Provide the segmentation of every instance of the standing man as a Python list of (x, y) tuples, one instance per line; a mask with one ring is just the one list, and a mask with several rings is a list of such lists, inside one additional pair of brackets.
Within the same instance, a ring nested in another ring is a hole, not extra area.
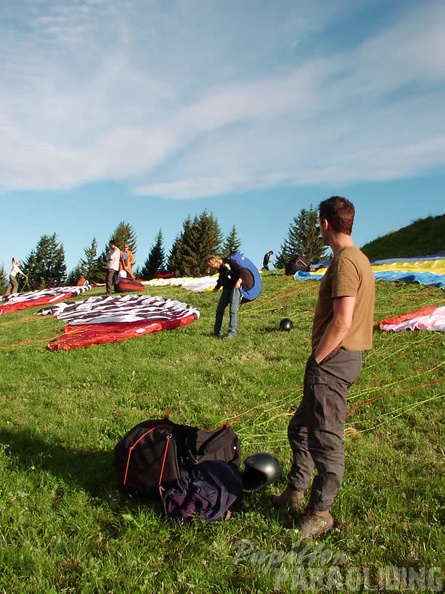
[(113, 290), (114, 278), (119, 271), (120, 259), (120, 250), (115, 239), (111, 239), (109, 243), (109, 249), (107, 265), (106, 284), (106, 289), (107, 295), (111, 294)]
[(302, 509), (312, 473), (316, 470), (304, 514), (297, 526), (300, 538), (314, 537), (329, 531), (333, 526), (333, 519), (329, 511), (342, 483), (344, 472), (344, 449), (343, 434), (346, 415), (348, 390), (362, 369), (362, 351), (372, 347), (375, 289), (374, 277), (368, 258), (354, 245), (351, 235), (355, 212), (353, 204), (344, 198), (335, 196), (320, 203), (319, 208), (320, 229), (324, 244), (332, 247), (333, 257), (321, 282), (312, 331), (312, 352), (306, 365), (302, 400), (288, 427), (288, 438), (293, 454), (293, 462), (288, 477), (288, 485), (283, 494), (272, 496), (272, 503), (278, 507), (286, 506), (293, 510)]

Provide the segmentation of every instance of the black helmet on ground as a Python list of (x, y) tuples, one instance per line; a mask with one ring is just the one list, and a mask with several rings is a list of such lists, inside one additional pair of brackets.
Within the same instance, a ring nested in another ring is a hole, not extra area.
[(285, 318), (280, 321), (279, 329), (282, 331), (290, 331), (293, 327), (293, 322), (289, 318)]
[(244, 467), (244, 471), (242, 476), (243, 486), (243, 492), (249, 493), (261, 490), (271, 484), (281, 476), (281, 468), (279, 462), (272, 454), (265, 452), (259, 452), (250, 456), (245, 460)]

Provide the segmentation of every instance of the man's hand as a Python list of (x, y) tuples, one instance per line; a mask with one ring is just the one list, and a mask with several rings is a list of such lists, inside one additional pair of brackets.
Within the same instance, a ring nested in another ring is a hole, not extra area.
[(347, 334), (351, 326), (355, 303), (355, 297), (339, 297), (334, 299), (333, 317), (331, 321), (328, 325), (314, 353), (315, 361), (319, 364), (334, 350), (339, 347), (343, 339)]

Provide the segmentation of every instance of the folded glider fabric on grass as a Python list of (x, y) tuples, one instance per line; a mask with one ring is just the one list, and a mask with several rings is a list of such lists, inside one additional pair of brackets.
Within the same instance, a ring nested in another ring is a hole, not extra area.
[(294, 275), (294, 279), (297, 280), (314, 280), (318, 281), (322, 279), (324, 273), (318, 273), (301, 271), (297, 271)]
[(37, 313), (41, 315), (55, 315), (58, 319), (68, 322), (63, 335), (47, 345), (53, 351), (61, 349), (66, 350), (104, 343), (119, 341), (167, 329), (171, 329), (189, 324), (199, 317), (200, 312), (196, 309), (185, 303), (157, 296), (141, 295), (124, 295), (126, 296), (92, 297), (86, 300), (70, 303), (60, 303), (50, 308), (45, 308)]
[(182, 287), (183, 289), (195, 292), (200, 292), (211, 291), (214, 287), (218, 279), (218, 275), (211, 275), (213, 276), (208, 276), (196, 278), (188, 277), (172, 277), (158, 278), (148, 281), (142, 281), (144, 286), (152, 286), (156, 287), (171, 286)]
[(426, 272), (415, 272), (393, 271), (384, 271), (380, 272), (374, 272), (375, 281), (393, 281), (409, 283), (417, 283), (424, 286), (432, 286), (445, 288), (445, 275)]
[(411, 313), (392, 318), (388, 318), (380, 323), (380, 329), (386, 331), (391, 331), (398, 332), (405, 329), (418, 330), (425, 330), (445, 332), (445, 307), (428, 306)]
[(404, 258), (398, 258), (378, 260), (372, 260), (371, 263), (373, 268), (381, 270), (400, 270), (422, 272), (434, 272), (438, 274), (445, 274), (445, 254), (437, 254), (435, 255), (423, 256)]
[[(184, 277), (174, 277), (158, 278), (147, 281), (142, 281), (145, 286), (173, 286), (182, 287), (183, 289), (195, 292), (201, 292), (210, 291), (214, 288), (218, 278), (218, 274), (210, 276), (206, 276), (198, 278)], [(239, 252), (235, 252), (230, 257), (241, 266), (248, 269), (251, 273), (253, 277), (253, 285), (249, 290), (241, 286), (241, 292), (244, 302), (252, 301), (260, 295), (262, 288), (262, 278), (257, 266)]]
[(12, 295), (0, 298), (0, 314), (5, 314), (11, 312), (58, 302), (78, 295), (90, 289), (90, 286), (72, 286), (70, 287), (60, 287), (49, 289), (40, 290), (24, 293), (13, 293)]
[[(399, 259), (377, 260), (371, 262), (373, 272), (376, 281), (387, 281), (411, 283), (417, 283), (424, 286), (433, 286), (445, 288), (445, 258), (443, 255), (414, 258)], [(326, 269), (319, 265), (313, 268), (314, 272), (306, 272), (298, 271), (294, 276), (295, 280), (321, 280)], [(322, 264), (328, 264), (328, 261)]]
[(133, 278), (127, 278), (119, 277), (115, 280), (114, 287), (116, 292), (122, 293), (137, 292), (144, 291), (145, 289), (144, 285), (137, 279)]

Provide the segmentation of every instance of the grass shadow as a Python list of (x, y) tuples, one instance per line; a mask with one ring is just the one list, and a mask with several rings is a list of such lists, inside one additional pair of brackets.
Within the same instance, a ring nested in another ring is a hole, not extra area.
[(63, 480), (66, 484), (79, 487), (94, 497), (109, 497), (110, 491), (117, 490), (114, 468), (113, 451), (104, 451), (89, 449), (74, 449), (57, 442), (24, 430), (10, 430), (3, 428), (0, 432), (0, 446), (7, 454), (6, 458), (11, 466), (21, 466), (20, 470), (40, 470), (51, 474)]

